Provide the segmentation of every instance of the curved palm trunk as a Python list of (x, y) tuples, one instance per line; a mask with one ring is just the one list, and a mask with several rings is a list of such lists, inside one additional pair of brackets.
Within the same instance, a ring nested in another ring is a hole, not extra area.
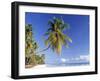
[(43, 52), (49, 49), (50, 48), (50, 44), (48, 47), (40, 51), (36, 52), (36, 54), (39, 53)]
[[(35, 53), (36, 54), (43, 52), (49, 49), (50, 48), (50, 44), (48, 47), (42, 50)], [(26, 55), (26, 57), (30, 57), (34, 55), (35, 54), (29, 54), (31, 55)]]

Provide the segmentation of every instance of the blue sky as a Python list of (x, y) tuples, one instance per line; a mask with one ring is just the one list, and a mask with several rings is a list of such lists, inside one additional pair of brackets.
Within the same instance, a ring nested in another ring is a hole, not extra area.
[(70, 25), (70, 29), (66, 30), (66, 34), (72, 39), (72, 43), (67, 43), (69, 44), (69, 48), (67, 48), (63, 47), (62, 51), (60, 56), (59, 56), (50, 49), (42, 53), (43, 54), (45, 54), (46, 58), (45, 57), (45, 62), (48, 63), (60, 62), (61, 60), (61, 58), (68, 59), (76, 58), (82, 55), (85, 56), (89, 55), (89, 16), (87, 15), (80, 15), (64, 14), (54, 14), (40, 13), (36, 13), (26, 12), (25, 15), (25, 24), (32, 24), (33, 34), (34, 38), (37, 42), (39, 46), (39, 47), (38, 51), (43, 49), (46, 48), (45, 43), (44, 45), (44, 40), (46, 37), (44, 35), (46, 31), (49, 27), (48, 22), (50, 19), (51, 21), (53, 17), (61, 18), (61, 15), (65, 23), (68, 23)]

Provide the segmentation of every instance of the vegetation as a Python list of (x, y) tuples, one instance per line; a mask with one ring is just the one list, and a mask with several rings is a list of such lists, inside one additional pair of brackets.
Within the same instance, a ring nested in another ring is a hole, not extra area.
[(48, 47), (52, 48), (53, 51), (56, 51), (57, 54), (60, 54), (62, 49), (62, 47), (63, 45), (68, 46), (68, 43), (66, 42), (72, 42), (72, 41), (68, 36), (63, 33), (65, 29), (67, 29), (69, 27), (67, 23), (66, 25), (61, 17), (61, 20), (60, 18), (56, 18), (54, 17), (52, 21), (51, 19), (48, 23), (50, 27), (49, 28), (45, 34), (45, 35), (49, 37), (45, 40), (45, 42), (46, 46), (50, 46)]
[(44, 56), (35, 55), (37, 54), (35, 53), (37, 48), (38, 48), (38, 46), (34, 39), (33, 40), (32, 26), (33, 25), (29, 24), (25, 26), (25, 66), (26, 68), (34, 66), (38, 64), (43, 64), (44, 62)]
[(43, 53), (42, 55), (35, 55), (35, 57), (38, 65), (39, 64), (44, 64), (45, 62), (44, 61), (45, 57)]
[(44, 60), (45, 59), (44, 54), (38, 55), (37, 54), (47, 50), (50, 48), (58, 54), (58, 55), (61, 54), (62, 48), (63, 46), (67, 46), (68, 48), (68, 42), (72, 42), (71, 38), (67, 36), (64, 32), (64, 30), (65, 30), (70, 26), (64, 22), (62, 18), (56, 18), (54, 17), (52, 21), (51, 19), (48, 23), (49, 27), (46, 33), (45, 32), (45, 36), (47, 36), (45, 41), (45, 45), (48, 47), (38, 52), (36, 52), (38, 48), (38, 45), (33, 36), (32, 29), (32, 25), (30, 24), (26, 25), (25, 28), (25, 67), (28, 68), (26, 67), (31, 67), (36, 65), (39, 64), (43, 64), (45, 63)]

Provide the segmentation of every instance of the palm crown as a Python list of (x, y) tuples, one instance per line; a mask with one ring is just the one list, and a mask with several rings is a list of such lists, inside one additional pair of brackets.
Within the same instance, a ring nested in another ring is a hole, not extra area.
[(55, 50), (57, 54), (60, 54), (62, 49), (62, 47), (63, 45), (68, 46), (68, 43), (66, 42), (72, 42), (71, 38), (70, 38), (66, 35), (64, 34), (64, 30), (68, 28), (69, 27), (67, 23), (66, 25), (61, 17), (61, 19), (59, 18), (54, 17), (52, 21), (51, 19), (48, 23), (50, 27), (49, 28), (45, 34), (46, 35), (48, 36), (46, 40), (45, 41), (46, 46), (50, 46), (50, 49), (51, 47), (54, 52)]

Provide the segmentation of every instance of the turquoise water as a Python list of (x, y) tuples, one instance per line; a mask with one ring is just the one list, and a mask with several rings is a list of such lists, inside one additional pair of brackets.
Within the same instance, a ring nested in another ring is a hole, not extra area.
[(48, 68), (49, 67), (56, 67), (69, 66), (82, 66), (89, 65), (89, 62), (82, 62), (78, 63), (60, 63), (56, 64), (55, 62), (55, 64), (51, 63), (46, 64)]

